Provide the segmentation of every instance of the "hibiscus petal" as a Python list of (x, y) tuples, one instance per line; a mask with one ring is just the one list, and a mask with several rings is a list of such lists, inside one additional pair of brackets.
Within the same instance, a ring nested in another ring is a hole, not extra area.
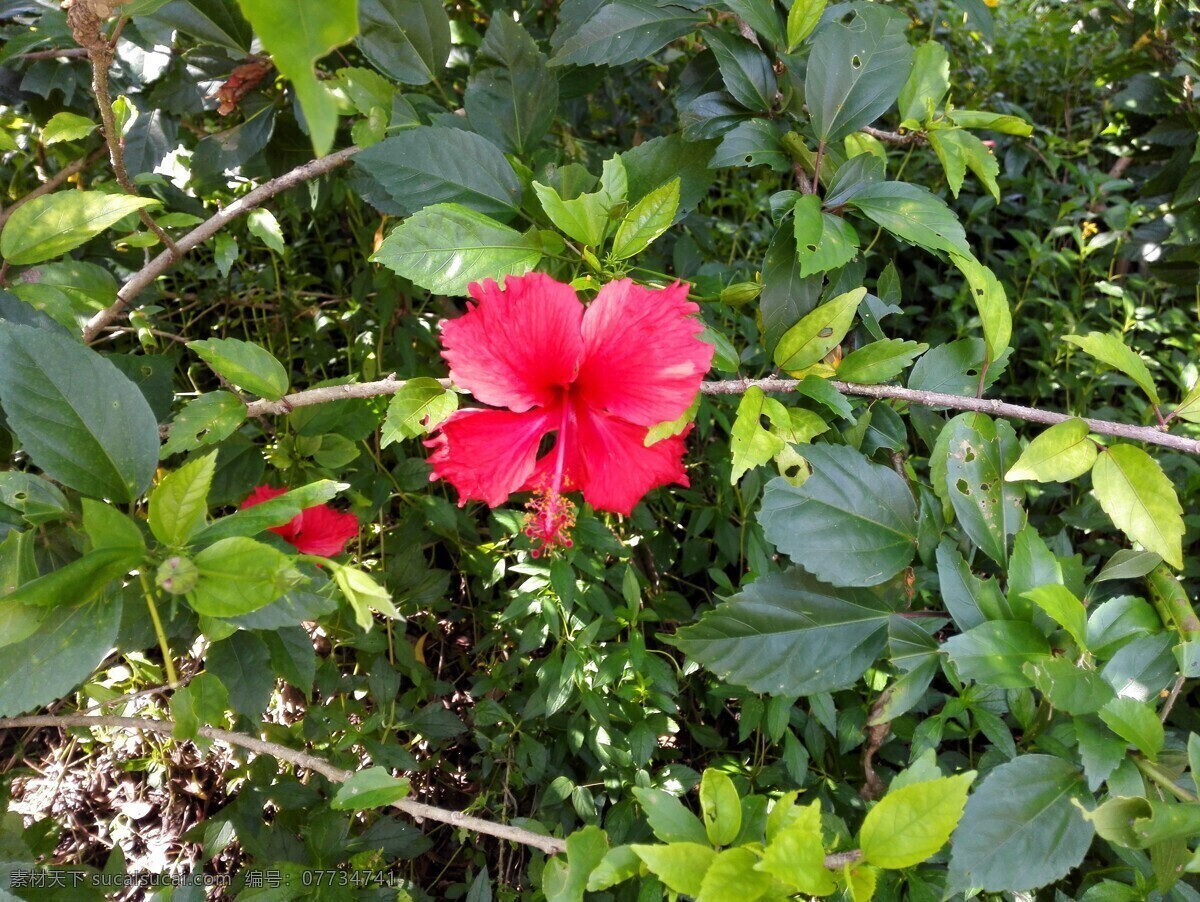
[(289, 490), (285, 488), (274, 488), (268, 485), (258, 485), (251, 493), (241, 504), (239, 509), (246, 509), (284, 494)]
[(444, 358), (449, 362), (452, 381), (483, 403), (522, 412), (536, 406), (551, 406), (561, 394), (559, 387), (569, 384), (575, 377), (583, 348), (580, 327), (584, 309), (572, 288), (538, 272), (522, 276), (508, 276), (502, 291), (492, 279), (470, 285), (471, 295), (478, 301), (462, 316), (443, 325)]
[(326, 557), (341, 553), (348, 542), (359, 533), (359, 522), (353, 514), (340, 512), (326, 505), (318, 505), (304, 510), (289, 526), (295, 524), (291, 536), (280, 534), (301, 552)]
[(513, 492), (519, 491), (534, 471), (539, 442), (559, 417), (558, 410), (553, 408), (520, 413), (473, 409), (459, 411), (440, 424), (439, 432), (425, 444), (435, 450), (428, 458), (434, 469), (430, 480), (445, 479), (459, 491), (459, 507), (469, 500), (482, 500), (491, 507), (501, 506)]
[(663, 440), (649, 447), (644, 446), (647, 427), (630, 423), (621, 419), (578, 409), (573, 425), (575, 432), (569, 448), (568, 476), (572, 487), (580, 489), (585, 500), (596, 509), (628, 515), (645, 494), (656, 487), (672, 483), (686, 486), (690, 484), (683, 465), (684, 440), (691, 427), (680, 434)]
[(688, 287), (680, 282), (663, 289), (648, 289), (625, 279), (606, 284), (585, 312), (582, 323), (584, 356), (573, 392), (595, 410), (606, 412), (637, 425), (648, 426), (679, 418), (690, 405), (711, 362), (714, 347), (696, 337), (704, 326), (692, 316), (700, 308), (686, 299)]

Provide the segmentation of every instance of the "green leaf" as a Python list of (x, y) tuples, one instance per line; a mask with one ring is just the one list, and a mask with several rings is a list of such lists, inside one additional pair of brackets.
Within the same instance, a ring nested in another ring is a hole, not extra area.
[(930, 858), (945, 845), (962, 816), (967, 800), (968, 790), (976, 775), (975, 770), (910, 785), (889, 792), (868, 813), (860, 830), (859, 844), (867, 862), (881, 868), (894, 869), (909, 868)]
[(1080, 758), (1084, 768), (1089, 790), (1096, 792), (1127, 757), (1127, 745), (1125, 741), (1116, 737), (1094, 717), (1075, 717), (1074, 723)]
[(234, 536), (253, 536), (269, 528), (287, 523), (307, 508), (326, 503), (347, 485), (329, 480), (320, 480), (313, 483), (293, 489), (281, 495), (240, 510), (218, 519), (193, 536), (192, 541), (196, 544), (206, 544)]
[(499, 280), (508, 275), (521, 275), (533, 269), (542, 258), (541, 246), (536, 236), (524, 235), (466, 207), (455, 204), (439, 204), (420, 211), (391, 232), (371, 259), (384, 265), (421, 287), (440, 294), (466, 295), (469, 283), (489, 278)]
[[(1116, 696), (1111, 686), (1097, 672), (1080, 669), (1072, 660), (1052, 657), (1039, 662), (1024, 664), (1024, 670), (1036, 689), (1057, 709), (1073, 715), (1091, 714), (1099, 710)], [(1088, 761), (1084, 758), (1085, 770)]]
[(1034, 625), (1024, 621), (1001, 620), (986, 622), (946, 641), (943, 648), (963, 679), (1004, 688), (1014, 689), (1028, 687), (1033, 683), (1023, 669), (1027, 662), (1040, 663), (1050, 656), (1050, 647), (1044, 636)]
[(1061, 878), (1082, 862), (1093, 839), (1093, 830), (1072, 803), (1072, 798), (1092, 800), (1074, 764), (1048, 755), (1024, 755), (993, 769), (967, 802), (963, 817), (953, 836), (949, 888), (979, 888), (990, 891), (1024, 891), (1044, 886)]
[(1137, 797), (1116, 797), (1109, 799), (1090, 812), (1080, 806), (1081, 813), (1091, 823), (1102, 838), (1118, 845), (1136, 849), (1152, 849), (1156, 845), (1173, 839), (1192, 838), (1200, 831), (1200, 805), (1193, 803), (1175, 803)]
[(1169, 564), (1177, 569), (1183, 567), (1182, 538), (1185, 531), (1181, 508), (1173, 485), (1156, 461), (1140, 449), (1128, 444), (1118, 444), (1102, 450), (1093, 467), (1092, 476), (1095, 495), (1101, 506), (1116, 526), (1133, 540), (1139, 542), (1149, 550), (1157, 553)]
[(392, 620), (400, 620), (404, 619), (393, 603), (390, 594), (367, 573), (355, 567), (334, 564), (326, 562), (334, 568), (334, 577), (339, 589), (353, 609), (357, 625), (366, 632), (373, 626), (373, 613), (379, 613)]
[(467, 207), (479, 213), (510, 218), (521, 202), (522, 183), (500, 149), (482, 136), (460, 129), (438, 126), (422, 126), (405, 130), (355, 155), (355, 166), (379, 184), (390, 199), (406, 213), (422, 211), (434, 204), (450, 203)]
[(643, 441), (644, 447), (649, 447), (661, 441), (679, 434), (690, 424), (694, 421), (700, 405), (701, 395), (697, 394), (688, 408), (680, 417), (674, 420), (656, 424), (650, 427)]
[(392, 397), (382, 429), (381, 446), (385, 447), (401, 440), (427, 434), (458, 408), (458, 396), (445, 388), (435, 379), (424, 377), (408, 379), (403, 388)]
[(148, 519), (151, 530), (159, 541), (173, 547), (186, 545), (191, 536), (203, 528), (206, 522), (208, 494), (215, 471), (217, 453), (214, 451), (190, 461), (163, 479), (150, 495)]
[(188, 596), (188, 603), (197, 613), (215, 617), (230, 617), (248, 613), (269, 604), (296, 585), (301, 576), (292, 568), (290, 557), (267, 545), (245, 537), (228, 537), (220, 540), (199, 552), (193, 560), (200, 575), (194, 590)]
[(813, 126), (818, 140), (827, 145), (876, 120), (894, 103), (912, 65), (913, 51), (906, 37), (908, 20), (889, 9), (872, 6), (855, 7), (852, 17), (840, 17), (826, 24), (813, 38), (807, 70), (805, 90)]
[(764, 575), (704, 615), (697, 624), (680, 629), (671, 643), (721, 678), (754, 691), (795, 697), (843, 689), (855, 684), (886, 644), (887, 623), (891, 610), (887, 597), (865, 589), (836, 589), (821, 582), (797, 567), (786, 571)]
[(1125, 345), (1118, 336), (1104, 333), (1092, 332), (1085, 336), (1075, 335), (1064, 335), (1064, 340), (1076, 345), (1093, 357), (1125, 374), (1146, 394), (1154, 405), (1158, 406), (1161, 402), (1155, 384), (1148, 368), (1142, 357)]
[(826, 6), (827, 0), (795, 0), (788, 14), (786, 29), (787, 35), (787, 49), (790, 54), (809, 36), (819, 23)]
[(332, 3), (313, 3), (306, 0), (238, 0), (242, 10), (282, 74), (291, 80), (305, 117), (315, 153), (321, 157), (332, 148), (338, 121), (338, 106), (329, 90), (316, 79), (314, 63), (337, 47), (353, 39), (358, 33), (358, 1), (354, 0)]
[(1171, 413), (1172, 417), (1178, 417), (1193, 423), (1200, 423), (1200, 381), (1197, 382)]
[(249, 233), (258, 238), (273, 251), (278, 254), (283, 255), (286, 250), (285, 240), (279, 222), (271, 212), (263, 208), (259, 208), (251, 211), (247, 217), (247, 224)]
[(866, 288), (858, 288), (838, 296), (814, 309), (784, 333), (775, 349), (774, 358), (777, 365), (790, 372), (802, 370), (818, 362), (840, 343), (849, 330), (855, 314), (866, 293)]
[(257, 344), (237, 339), (223, 339), (215, 338), (188, 342), (187, 347), (207, 362), (220, 375), (236, 386), (270, 400), (277, 400), (286, 394), (290, 385), (288, 373), (280, 362), (268, 351)]
[(612, 203), (604, 192), (586, 194), (564, 201), (554, 188), (534, 181), (533, 188), (544, 211), (554, 225), (569, 237), (591, 248), (597, 248), (602, 245), (607, 234)]
[(364, 54), (377, 68), (401, 84), (423, 85), (435, 80), (444, 68), (451, 47), (451, 29), (448, 16), (440, 0), (358, 0), (358, 19), (360, 31), (357, 43)]
[(702, 13), (666, 2), (657, 3), (652, 0), (615, 0), (601, 4), (591, 4), (592, 14), (576, 28), (567, 29), (564, 38), (555, 35), (556, 51), (550, 62), (550, 66), (575, 65), (616, 66), (649, 56), (670, 42), (697, 29), (706, 20)]
[(710, 768), (704, 771), (701, 781), (699, 795), (707, 838), (715, 846), (727, 846), (732, 844), (741, 830), (742, 820), (741, 802), (737, 791), (731, 779), (720, 771)]
[(204, 663), (206, 672), (213, 674), (227, 689), (231, 708), (256, 723), (260, 720), (275, 687), (277, 677), (271, 665), (269, 650), (261, 637), (245, 630), (239, 630), (210, 644)]
[(223, 0), (181, 0), (153, 10), (153, 18), (204, 42), (213, 43), (231, 50), (236, 54), (235, 59), (240, 59), (250, 52), (253, 36), (250, 26), (239, 12), (237, 4)]
[(665, 232), (672, 223), (679, 205), (680, 179), (676, 178), (646, 195), (630, 209), (620, 224), (613, 241), (612, 257), (616, 259), (626, 259), (640, 252)]
[(741, 846), (720, 851), (706, 870), (696, 902), (721, 902), (735, 898), (741, 902), (754, 902), (762, 897), (771, 889), (773, 882), (771, 876), (755, 869), (760, 858), (749, 848)]
[(374, 766), (356, 772), (344, 783), (339, 786), (329, 804), (332, 809), (342, 811), (358, 811), (387, 806), (408, 796), (411, 789), (409, 780), (392, 776), (386, 767)]
[(158, 200), (94, 191), (67, 190), (52, 193), (34, 199), (16, 209), (9, 218), (0, 236), (0, 256), (11, 265), (35, 264), (54, 258), (82, 245), (131, 213), (160, 204)]
[(64, 141), (78, 140), (88, 136), (98, 127), (97, 123), (86, 117), (71, 112), (63, 111), (53, 115), (43, 128), (42, 143), (47, 146)]
[(952, 253), (950, 258), (967, 279), (971, 296), (979, 312), (984, 334), (988, 363), (998, 360), (1009, 347), (1012, 331), (1011, 313), (1005, 291), (991, 269), (982, 265), (976, 258)]
[(1033, 439), (1005, 475), (1005, 480), (1011, 482), (1034, 479), (1039, 482), (1070, 482), (1091, 469), (1096, 460), (1098, 452), (1096, 443), (1088, 438), (1090, 429), (1083, 420), (1076, 418), (1052, 426)]
[(193, 739), (201, 725), (224, 726), (225, 719), (229, 704), (228, 690), (215, 675), (206, 671), (197, 675), (185, 686), (179, 687), (172, 692), (169, 704), (171, 718), (176, 723), (171, 735), (177, 739)]
[(1066, 630), (1076, 642), (1080, 650), (1086, 650), (1087, 633), (1086, 610), (1080, 600), (1063, 585), (1045, 585), (1023, 593), (1023, 597), (1033, 602), (1052, 619)]
[(85, 498), (81, 500), (83, 528), (92, 544), (92, 550), (120, 548), (130, 550), (140, 554), (144, 552), (146, 547), (143, 533), (135, 521), (111, 505), (91, 499)]
[(730, 481), (734, 485), (746, 471), (767, 462), (786, 447), (786, 442), (772, 430), (765, 429), (761, 424), (761, 417), (767, 417), (773, 425), (786, 425), (788, 421), (787, 409), (778, 401), (768, 397), (758, 387), (750, 387), (742, 396), (731, 432), (732, 467)]
[(745, 38), (715, 29), (708, 29), (705, 34), (705, 42), (715, 57), (726, 89), (738, 102), (748, 109), (762, 113), (768, 113), (773, 109), (778, 88), (771, 61), (761, 49)]
[(1138, 699), (1123, 697), (1111, 700), (1099, 712), (1100, 719), (1116, 734), (1130, 743), (1152, 760), (1156, 759), (1163, 748), (1165, 738), (1163, 726), (1152, 706)]
[(759, 118), (755, 118), (739, 124), (724, 134), (712, 157), (710, 164), (712, 168), (770, 166), (775, 172), (786, 172), (791, 168), (791, 162), (781, 143), (782, 127), (776, 122)]
[(962, 128), (991, 130), (1021, 137), (1027, 137), (1032, 134), (1032, 126), (1024, 120), (1016, 116), (980, 111), (955, 109), (951, 115), (954, 122)]
[(543, 880), (543, 890), (548, 902), (582, 902), (591, 875), (603, 862), (608, 852), (608, 838), (604, 831), (595, 826), (587, 826), (566, 837), (566, 862), (556, 858), (548, 862)]
[(801, 453), (811, 466), (814, 473), (798, 488), (780, 477), (767, 485), (759, 515), (767, 539), (794, 561), (823, 580), (836, 585), (871, 586), (886, 582), (911, 562), (917, 538), (917, 506), (905, 481), (891, 468), (872, 463), (851, 447), (821, 444), (805, 447)]
[(587, 878), (586, 892), (599, 892), (637, 876), (641, 869), (641, 860), (629, 845), (613, 847)]
[(35, 526), (63, 518), (69, 511), (69, 504), (65, 496), (50, 480), (34, 474), (17, 471), (0, 472), (0, 503), (18, 511), (27, 523)]
[(709, 846), (690, 842), (686, 843), (673, 843), (664, 846), (632, 845), (633, 850), (653, 874), (659, 878), (666, 887), (676, 892), (694, 896), (699, 896), (705, 874), (717, 856), (717, 852)]
[(991, 150), (976, 136), (960, 129), (933, 129), (928, 134), (929, 141), (943, 166), (952, 194), (957, 197), (961, 188), (966, 171), (968, 167), (986, 188), (996, 202), (1001, 201), (997, 178), (999, 171), (999, 164)]
[(1006, 565), (1008, 560), (1008, 536), (1015, 534), (1022, 522), (1021, 490), (1003, 480), (1004, 473), (1017, 457), (1017, 442), (1011, 426), (1006, 421), (995, 421), (986, 415), (973, 413), (958, 416), (946, 426), (948, 447), (944, 484), (957, 518), (964, 531), (977, 546), (999, 564)]
[(651, 788), (633, 787), (631, 791), (644, 811), (648, 823), (655, 836), (661, 841), (667, 843), (695, 843), (704, 844), (708, 842), (706, 829), (699, 819), (675, 796), (663, 790)]
[(56, 606), (89, 602), (103, 591), (109, 583), (125, 575), (143, 560), (144, 548), (121, 546), (101, 548), (90, 552), (37, 578), (23, 584), (4, 598), (2, 602), (35, 606)]
[(176, 416), (170, 427), (168, 438), (161, 451), (162, 458), (210, 444), (215, 444), (229, 437), (245, 420), (247, 411), (245, 403), (232, 393), (225, 391), (214, 391), (202, 395), (189, 402)]
[(797, 259), (800, 265), (800, 276), (806, 277), (839, 268), (854, 258), (859, 246), (859, 237), (852, 225), (841, 216), (821, 212), (821, 200), (815, 195), (803, 195), (796, 203), (794, 209), (794, 224)]
[(149, 485), (158, 461), (158, 431), (156, 419), (141, 391), (109, 361), (70, 338), (41, 329), (0, 320), (0, 399), (9, 424), (32, 461), (54, 480), (90, 496), (127, 504), (140, 496)]
[(775, 834), (767, 846), (757, 868), (786, 883), (798, 893), (805, 895), (829, 895), (835, 891), (836, 885), (832, 874), (824, 865), (825, 853), (822, 840), (820, 802), (814, 802), (807, 806), (794, 806), (789, 823)]
[(866, 345), (851, 352), (837, 366), (838, 379), (857, 384), (877, 384), (893, 379), (930, 347), (926, 344), (898, 339), (883, 339)]
[(60, 605), (49, 610), (36, 632), (19, 642), (6, 646), (0, 657), (0, 717), (13, 716), (42, 707), (65, 697), (79, 684), (91, 676), (113, 647), (121, 620), (122, 603), (118, 596), (93, 603), (72, 606)]
[(887, 181), (865, 185), (846, 202), (877, 224), (901, 239), (928, 250), (941, 250), (969, 257), (970, 251), (963, 227), (945, 202), (921, 186), (905, 182)]
[(935, 111), (950, 88), (948, 57), (944, 47), (935, 41), (927, 41), (916, 49), (913, 58), (913, 67), (900, 91), (898, 99), (899, 117), (902, 122), (910, 120), (924, 123), (930, 104)]
[(491, 140), (504, 151), (520, 155), (532, 150), (551, 127), (558, 103), (558, 79), (547, 69), (547, 59), (527, 32), (508, 15), (492, 16), (482, 45), (475, 57), (476, 71), (468, 82), (464, 98), (464, 106), (473, 129)]

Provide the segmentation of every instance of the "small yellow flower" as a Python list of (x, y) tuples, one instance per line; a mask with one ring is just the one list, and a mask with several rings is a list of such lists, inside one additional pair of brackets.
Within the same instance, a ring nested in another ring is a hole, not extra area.
[(1098, 233), (1098, 228), (1094, 221), (1087, 221), (1083, 223), (1082, 230), (1082, 236), (1085, 240)]

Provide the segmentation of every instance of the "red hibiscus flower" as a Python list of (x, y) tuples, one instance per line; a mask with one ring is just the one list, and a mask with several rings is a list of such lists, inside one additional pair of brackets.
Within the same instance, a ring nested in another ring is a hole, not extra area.
[[(353, 514), (340, 512), (327, 505), (308, 507), (286, 524), (268, 529), (297, 548), (299, 552), (326, 557), (341, 553), (350, 539), (358, 535), (359, 523)], [(259, 485), (241, 504), (240, 509), (248, 508), (286, 493), (288, 489)]]
[[(692, 315), (700, 308), (687, 300), (688, 287), (680, 283), (655, 291), (622, 279), (605, 285), (586, 309), (570, 286), (535, 272), (523, 277), (508, 277), (503, 291), (491, 280), (469, 286), (475, 302), (464, 316), (443, 324), (443, 340), (453, 382), (497, 410), (471, 409), (458, 411), (440, 425), (440, 431), (426, 443), (431, 449), (432, 479), (445, 479), (458, 489), (460, 506), (474, 498), (499, 507), (513, 492), (534, 491), (526, 532), (541, 545), (534, 553), (555, 545), (569, 546), (575, 506), (562, 493), (577, 490), (596, 509), (625, 514), (652, 488), (670, 483), (689, 484), (682, 462), (686, 431), (645, 448), (644, 441), (650, 426), (679, 418), (690, 405), (711, 362), (713, 347), (697, 337), (703, 326)], [(553, 432), (554, 446), (538, 458), (542, 438)]]

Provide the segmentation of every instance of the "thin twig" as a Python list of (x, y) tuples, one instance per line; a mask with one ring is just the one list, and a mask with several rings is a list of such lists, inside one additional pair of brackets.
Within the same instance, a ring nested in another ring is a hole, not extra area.
[(31, 61), (64, 58), (84, 58), (88, 57), (88, 51), (80, 46), (73, 48), (55, 48), (28, 52), (15, 55), (12, 59), (24, 61)]
[(870, 126), (863, 126), (858, 130), (884, 143), (899, 146), (926, 143), (927, 139), (923, 133), (918, 131), (912, 131), (901, 133), (878, 129)]
[[(542, 835), (514, 826), (492, 822), (454, 810), (444, 809), (407, 799), (402, 799), (390, 805), (416, 819), (427, 819), (536, 848), (549, 855), (565, 851), (565, 843), (560, 839)], [(333, 783), (340, 784), (350, 779), (355, 773), (337, 767), (319, 757), (249, 735), (203, 726), (198, 728), (197, 735), (263, 755), (267, 755), (320, 774)], [(0, 719), (0, 729), (40, 727), (99, 727), (123, 730), (138, 730), (167, 735), (172, 734), (176, 725), (173, 721), (130, 717), (73, 715), (35, 715)]]
[[(1072, 415), (1022, 406), (996, 400), (909, 389), (887, 385), (868, 385), (831, 381), (832, 385), (844, 394), (874, 398), (899, 400), (924, 406), (979, 412), (1046, 425), (1052, 425), (1076, 418)], [(282, 415), (295, 408), (341, 400), (391, 395), (400, 391), (406, 383), (393, 375), (381, 381), (325, 387), (293, 393), (277, 401), (260, 400), (247, 405), (247, 416)], [(1166, 447), (1177, 451), (1200, 455), (1200, 441), (1153, 428), (1079, 416), (1094, 432)], [(800, 384), (797, 380), (769, 378), (701, 382), (700, 393), (712, 395), (737, 395), (752, 387), (773, 393), (790, 393)], [(443, 386), (449, 387), (449, 380), (439, 380)]]
[(4, 225), (10, 216), (23, 205), (36, 198), (52, 192), (58, 188), (73, 176), (84, 170), (103, 157), (107, 152), (105, 148), (99, 148), (87, 156), (74, 160), (66, 165), (53, 176), (15, 201), (0, 213), (0, 230)]
[[(356, 145), (318, 159), (308, 162), (258, 187), (227, 206), (178, 240), (175, 245), (181, 255), (200, 245), (218, 232), (231, 221), (257, 208), (275, 195), (326, 173), (342, 165), (361, 149)], [(164, 251), (126, 281), (118, 293), (116, 301), (107, 309), (96, 314), (88, 321), (83, 333), (84, 342), (91, 342), (121, 315), (134, 299), (178, 260), (168, 251)]]
[[(115, 53), (116, 39), (125, 20), (119, 20), (111, 39), (104, 37), (103, 23), (87, 3), (74, 2), (68, 12), (68, 23), (77, 42), (86, 51), (92, 67), (92, 86), (102, 122), (102, 130), (109, 152), (110, 162), (117, 182), (126, 193), (135, 197), (139, 195), (129, 176), (123, 157), (123, 139), (116, 125), (109, 88), (109, 72)], [(143, 224), (157, 236), (171, 254), (178, 258), (179, 252), (173, 240), (154, 220), (144, 208), (136, 211)]]

